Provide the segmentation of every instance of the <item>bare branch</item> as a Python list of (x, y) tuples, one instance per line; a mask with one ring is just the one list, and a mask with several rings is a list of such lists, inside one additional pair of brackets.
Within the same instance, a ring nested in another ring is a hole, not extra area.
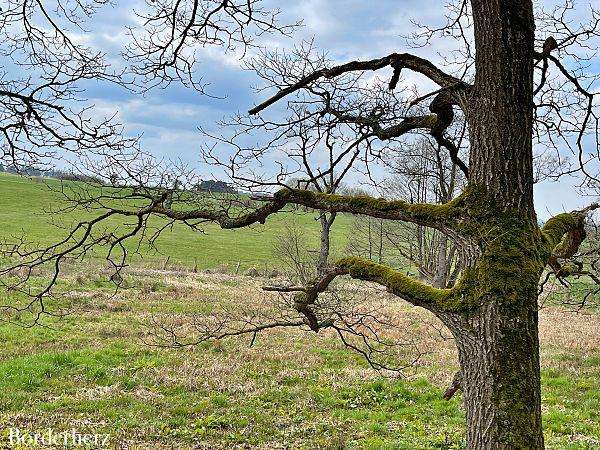
[(466, 88), (467, 84), (452, 76), (445, 73), (429, 61), (413, 55), (404, 53), (404, 54), (393, 53), (385, 57), (366, 61), (354, 61), (327, 69), (322, 69), (311, 74), (303, 78), (297, 82), (283, 89), (259, 105), (249, 110), (249, 114), (253, 115), (258, 113), (274, 103), (297, 90), (309, 87), (314, 82), (321, 78), (331, 79), (346, 73), (358, 71), (363, 71), (370, 70), (375, 71), (387, 67), (391, 67), (395, 70), (393, 78), (389, 88), (394, 88), (396, 84), (401, 69), (406, 68), (424, 75), (442, 87)]

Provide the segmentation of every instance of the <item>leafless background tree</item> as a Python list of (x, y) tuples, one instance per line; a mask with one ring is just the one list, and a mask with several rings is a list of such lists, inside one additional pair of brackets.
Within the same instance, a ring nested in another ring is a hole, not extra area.
[[(356, 217), (351, 234), (353, 238), (347, 247), (351, 253), (399, 268), (415, 268), (420, 278), (437, 287), (452, 287), (462, 269), (468, 264), (461, 259), (460, 247), (447, 236), (440, 232), (417, 225), (402, 224), (392, 221), (367, 217)], [(414, 203), (448, 203), (464, 188), (465, 180), (457, 166), (451, 162), (446, 152), (435, 143), (423, 138), (413, 145), (409, 145), (399, 154), (395, 154), (395, 159), (391, 164), (391, 177), (383, 185), (381, 190), (386, 198), (398, 199)], [(457, 140), (460, 149), (462, 139)]]

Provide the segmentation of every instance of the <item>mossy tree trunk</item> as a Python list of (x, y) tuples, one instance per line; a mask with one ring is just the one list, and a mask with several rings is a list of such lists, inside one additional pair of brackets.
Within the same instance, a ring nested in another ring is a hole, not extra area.
[(540, 370), (539, 366), (537, 305), (536, 295), (532, 294), (527, 298), (521, 298), (518, 303), (508, 302), (500, 296), (480, 308), (472, 317), (462, 319), (460, 325), (452, 327), (459, 354), (461, 370), (461, 384), (467, 424), (467, 445), (469, 449), (540, 449), (544, 448), (541, 420)]
[(534, 19), (532, 2), (528, 0), (473, 0), (476, 47), (476, 79), (467, 114), (471, 137), (470, 182), (484, 187), (491, 201), (486, 207), (501, 209), (504, 214), (515, 215), (514, 223), (531, 221), (530, 233), (508, 227), (503, 231), (512, 235), (506, 239), (490, 230), (500, 241), (489, 255), (483, 247), (483, 264), (489, 271), (477, 284), (485, 287), (485, 303), (473, 312), (461, 316), (459, 324), (452, 326), (458, 349), (462, 375), (462, 384), (467, 420), (467, 441), (469, 449), (509, 449), (520, 448), (539, 449), (544, 447), (542, 434), (537, 300), (537, 284), (543, 265), (536, 263), (543, 258), (530, 243), (536, 230), (533, 202), (532, 128), (534, 38)]

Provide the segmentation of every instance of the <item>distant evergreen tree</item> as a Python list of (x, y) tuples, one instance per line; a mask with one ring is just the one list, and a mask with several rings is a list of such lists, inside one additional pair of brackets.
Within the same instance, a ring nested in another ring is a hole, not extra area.
[(223, 181), (217, 180), (204, 180), (199, 183), (197, 189), (200, 191), (216, 192), (227, 193), (236, 193), (237, 191), (231, 186), (227, 183)]

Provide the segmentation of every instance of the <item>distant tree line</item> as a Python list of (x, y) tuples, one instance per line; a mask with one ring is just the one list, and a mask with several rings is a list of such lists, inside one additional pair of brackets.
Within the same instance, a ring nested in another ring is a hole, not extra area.
[(53, 178), (62, 180), (77, 181), (84, 181), (89, 182), (102, 183), (99, 177), (92, 176), (83, 174), (79, 174), (69, 171), (54, 169), (50, 169), (44, 170), (29, 166), (19, 166), (18, 168), (12, 165), (5, 165), (0, 162), (0, 172), (10, 173), (33, 177), (38, 177)]

